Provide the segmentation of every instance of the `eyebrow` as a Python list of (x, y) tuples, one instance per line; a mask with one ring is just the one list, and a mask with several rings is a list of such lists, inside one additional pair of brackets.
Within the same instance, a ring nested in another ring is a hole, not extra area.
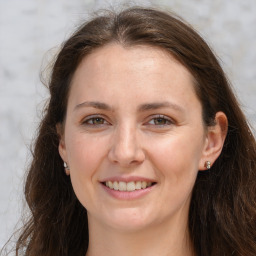
[(102, 110), (112, 110), (112, 108), (108, 105), (104, 103), (100, 102), (90, 102), (86, 101), (86, 102), (81, 103), (75, 106), (74, 111), (83, 107), (91, 107)]
[(143, 104), (139, 106), (138, 111), (142, 112), (145, 111), (154, 110), (162, 108), (171, 108), (178, 111), (179, 112), (184, 112), (185, 110), (180, 106), (174, 103), (168, 102), (157, 102), (155, 103)]
[[(138, 112), (143, 112), (152, 110), (156, 110), (162, 108), (171, 108), (179, 112), (185, 112), (185, 110), (180, 106), (174, 103), (168, 102), (157, 102), (153, 103), (149, 103), (143, 104), (138, 107)], [(113, 108), (105, 103), (94, 101), (86, 101), (84, 102), (79, 104), (75, 106), (74, 111), (83, 107), (91, 107), (97, 109), (111, 111), (113, 111)]]

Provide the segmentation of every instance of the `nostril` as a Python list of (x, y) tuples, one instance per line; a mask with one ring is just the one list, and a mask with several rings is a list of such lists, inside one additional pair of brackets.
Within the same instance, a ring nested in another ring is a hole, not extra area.
[(108, 156), (109, 160), (113, 163), (115, 164), (119, 164), (121, 166), (128, 166), (135, 165), (139, 164), (143, 162), (145, 158), (144, 152), (141, 147), (138, 143), (138, 139), (137, 141), (135, 134), (136, 133), (133, 128), (123, 127), (123, 129), (119, 132), (122, 133), (117, 136), (118, 137), (113, 138), (112, 145), (109, 151)]

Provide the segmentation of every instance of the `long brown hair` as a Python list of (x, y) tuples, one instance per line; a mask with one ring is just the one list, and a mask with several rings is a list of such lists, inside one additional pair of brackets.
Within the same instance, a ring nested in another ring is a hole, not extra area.
[(16, 246), (16, 256), (23, 252), (27, 256), (85, 255), (88, 245), (88, 230), (86, 209), (81, 205), (74, 193), (69, 177), (65, 175), (62, 160), (59, 155), (58, 150), (59, 137), (56, 131), (56, 124), (64, 122), (70, 87), (70, 82), (75, 71), (82, 59), (94, 50), (111, 42), (115, 42), (124, 46), (149, 45), (162, 48), (173, 56), (189, 70), (193, 76), (195, 89), (203, 108), (203, 119), (206, 126), (214, 125), (216, 111), (222, 111), (226, 114), (229, 124), (227, 135), (222, 153), (213, 166), (209, 171), (199, 172), (193, 191), (189, 215), (189, 228), (196, 255), (201, 256), (231, 255), (238, 256), (256, 256), (256, 143), (254, 138), (224, 73), (216, 58), (207, 44), (191, 27), (175, 15), (148, 8), (133, 7), (117, 13), (109, 11), (101, 14), (81, 26), (63, 45), (54, 64), (49, 85), (50, 96), (49, 103), (45, 109), (44, 116), (39, 128), (33, 151), (33, 158), (26, 181), (25, 190), (26, 201), (31, 211), (31, 216), (24, 227)]

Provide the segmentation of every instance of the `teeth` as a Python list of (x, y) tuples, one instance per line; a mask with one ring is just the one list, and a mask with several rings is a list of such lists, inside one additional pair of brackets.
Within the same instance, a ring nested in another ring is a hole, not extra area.
[(126, 191), (127, 187), (126, 182), (119, 182), (119, 191)]
[(135, 187), (137, 190), (140, 189), (141, 189), (141, 182), (139, 181), (137, 181)]
[(119, 190), (119, 185), (117, 181), (115, 181), (114, 180), (113, 185), (114, 190)]
[(133, 182), (128, 182), (126, 188), (127, 186), (127, 191), (134, 191), (136, 187), (135, 188), (135, 183)]
[(141, 188), (144, 189), (147, 187), (147, 182), (143, 181), (141, 184)]
[(133, 182), (135, 181), (127, 182), (127, 183), (122, 181), (118, 182), (119, 181), (108, 181), (104, 183), (106, 184), (105, 185), (111, 189), (122, 191), (133, 191), (147, 188), (148, 187), (152, 186), (152, 182), (140, 181)]
[(106, 184), (106, 186), (112, 189), (113, 189), (113, 183), (111, 181), (107, 181)]

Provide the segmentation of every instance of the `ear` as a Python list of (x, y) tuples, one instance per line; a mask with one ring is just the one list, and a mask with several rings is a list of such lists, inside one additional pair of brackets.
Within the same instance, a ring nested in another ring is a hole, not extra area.
[[(64, 134), (64, 130), (63, 125), (64, 124), (58, 123), (56, 126), (57, 133), (59, 137), (59, 145), (58, 147), (59, 153), (64, 163), (65, 162), (66, 162), (68, 166), (67, 152), (66, 149)], [(66, 173), (67, 175), (69, 174), (69, 170), (66, 169)]]
[(199, 170), (207, 170), (206, 163), (208, 161), (210, 161), (211, 165), (212, 166), (221, 153), (227, 133), (228, 127), (228, 121), (226, 115), (222, 112), (217, 112), (215, 116), (215, 125), (211, 126), (207, 128), (205, 144), (199, 164)]

